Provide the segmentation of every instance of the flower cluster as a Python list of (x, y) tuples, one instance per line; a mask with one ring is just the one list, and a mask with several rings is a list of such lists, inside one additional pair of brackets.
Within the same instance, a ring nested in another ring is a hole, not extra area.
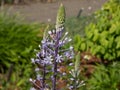
[[(45, 39), (44, 37), (43, 40), (41, 42), (42, 45), (38, 47), (40, 47), (40, 53), (39, 51), (36, 55), (36, 59), (31, 58), (33, 59), (31, 59), (33, 63), (37, 64), (39, 68), (36, 69), (36, 71), (40, 70), (43, 71), (44, 75), (47, 73), (46, 70), (41, 70), (41, 66), (42, 68), (43, 69), (47, 68), (45, 67), (48, 66), (55, 67), (50, 69), (52, 70), (47, 70), (49, 71), (55, 72), (55, 69), (57, 70), (57, 66), (56, 67), (53, 65), (58, 64), (59, 64), (63, 62), (65, 59), (65, 58), (69, 59), (73, 58), (74, 55), (73, 48), (71, 45), (70, 48), (66, 49), (62, 48), (64, 45), (71, 41), (71, 39), (67, 37), (68, 32), (66, 32), (63, 36), (64, 28), (65, 27), (60, 27), (55, 30), (49, 31), (48, 30), (48, 35)], [(38, 88), (41, 90), (43, 89), (41, 88), (45, 88), (48, 86), (45, 83), (45, 76), (41, 77), (40, 77), (37, 79), (39, 83), (40, 81), (41, 83), (41, 87)], [(30, 78), (30, 82), (31, 80), (33, 84), (37, 87), (37, 84), (36, 86), (35, 81), (32, 81)], [(57, 72), (56, 70), (56, 74)], [(45, 85), (42, 85), (43, 84)]]
[(78, 52), (75, 58), (76, 60), (75, 59), (74, 69), (70, 70), (69, 72), (71, 76), (69, 82), (71, 83), (68, 85), (69, 89), (70, 90), (76, 90), (80, 88), (80, 87), (85, 85), (84, 81), (83, 80), (81, 81), (79, 77), (80, 77), (80, 52)]
[(75, 69), (73, 69), (68, 73), (70, 73), (72, 77), (70, 79), (71, 84), (68, 85), (69, 90), (76, 90), (80, 88), (80, 87), (85, 85), (85, 83), (82, 79), (81, 81), (79, 77), (80, 77), (80, 71), (75, 71)]
[[(68, 34), (68, 32), (65, 32), (65, 28), (63, 24), (64, 18), (61, 19), (59, 16), (57, 20), (58, 22), (56, 24), (56, 28), (47, 32), (48, 33), (44, 36), (42, 42), (41, 40), (41, 45), (39, 46), (41, 51), (36, 54), (36, 58), (34, 60), (33, 58), (31, 59), (34, 64), (37, 64), (38, 68), (34, 71), (39, 71), (41, 72), (40, 76), (38, 72), (37, 79), (35, 80), (30, 79), (30, 80), (33, 84), (36, 89), (39, 90), (48, 90), (46, 89), (51, 87), (47, 84), (46, 80), (48, 80), (48, 78), (51, 82), (52, 80), (52, 90), (58, 90), (55, 88), (57, 88), (56, 86), (57, 78), (59, 70), (58, 69), (61, 63), (63, 63), (67, 58), (67, 60), (72, 59), (74, 55), (73, 48), (71, 45), (68, 49), (65, 49), (64, 46), (72, 40), (72, 39), (67, 36)], [(60, 11), (60, 15), (65, 16), (61, 13), (61, 9)], [(60, 7), (62, 7), (62, 11), (64, 11), (63, 9), (63, 5)], [(66, 75), (64, 72), (63, 75)], [(61, 21), (59, 21), (60, 20), (58, 19), (63, 20)], [(49, 76), (50, 74), (52, 76)], [(51, 73), (52, 71), (52, 75)], [(49, 75), (48, 74), (49, 72)]]

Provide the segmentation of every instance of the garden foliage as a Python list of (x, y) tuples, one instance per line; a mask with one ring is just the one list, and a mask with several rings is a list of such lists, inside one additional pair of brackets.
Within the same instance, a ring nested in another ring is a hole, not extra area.
[(120, 0), (111, 0), (107, 2), (102, 8), (102, 9), (96, 12), (96, 17), (95, 15), (97, 22), (95, 23), (91, 23), (90, 25), (86, 27), (85, 33), (85, 37), (83, 38), (79, 36), (75, 36), (75, 48), (76, 50), (85, 51), (91, 52), (92, 54), (97, 56), (101, 58), (101, 59), (108, 60), (112, 60), (119, 59), (120, 57), (120, 26), (119, 28), (120, 22)]
[[(41, 39), (41, 37), (39, 37), (36, 35), (40, 33), (39, 30), (40, 27), (38, 25), (32, 24), (23, 23), (23, 21), (21, 21), (21, 18), (17, 18), (16, 15), (12, 16), (8, 15), (8, 13), (4, 13), (4, 12), (0, 14), (0, 74), (2, 74), (5, 76), (0, 81), (3, 85), (8, 84), (8, 80), (9, 81), (13, 83), (14, 82), (18, 88), (21, 84), (22, 85), (26, 84), (27, 79), (28, 79), (27, 77), (31, 75), (31, 70), (32, 65), (29, 63), (31, 63), (29, 59), (33, 56), (33, 52), (34, 52), (33, 48), (36, 48), (38, 45), (38, 43)], [(5, 85), (4, 87), (6, 87)], [(30, 53), (32, 54), (29, 54)], [(10, 68), (11, 67), (13, 68)], [(18, 83), (15, 83), (16, 82)]]
[[(39, 26), (37, 25), (23, 23), (23, 21), (19, 21), (21, 20), (15, 17), (17, 16), (10, 16), (3, 13), (0, 14), (0, 86), (1, 84), (0, 89), (5, 90), (9, 90), (7, 89), (13, 90), (18, 89), (22, 90), (26, 90), (31, 87), (28, 83), (28, 79), (34, 75), (32, 69), (34, 69), (31, 63), (30, 62), (30, 58), (35, 56), (34, 55), (33, 53), (34, 51), (38, 52), (36, 58), (32, 59), (33, 63), (37, 64), (38, 68), (36, 69), (38, 74), (35, 81), (31, 79), (31, 81), (35, 87), (36, 83), (40, 85), (39, 83), (44, 82), (43, 85), (44, 84), (42, 88), (46, 88), (47, 89), (51, 87), (54, 82), (55, 84), (53, 85), (55, 90), (55, 88), (61, 88), (61, 85), (66, 87), (67, 85), (71, 90), (74, 89), (76, 90), (80, 88), (80, 86), (84, 84), (83, 81), (81, 83), (79, 67), (80, 65), (80, 55), (79, 57), (80, 52), (76, 57), (76, 60), (74, 69), (73, 69), (69, 66), (67, 69), (64, 65), (68, 64), (72, 61), (68, 62), (63, 62), (63, 61), (70, 58), (63, 57), (71, 54), (65, 51), (67, 50), (69, 51), (74, 48), (72, 47), (65, 49), (67, 47), (65, 46), (67, 41), (68, 42), (72, 40), (66, 36), (69, 32), (63, 34), (58, 40), (59, 42), (54, 41), (55, 37), (56, 36), (63, 33), (64, 29), (66, 29), (71, 32), (70, 33), (72, 35), (78, 33), (78, 30), (80, 30), (85, 27), (78, 27), (79, 25), (79, 19), (81, 19), (82, 18), (72, 19), (68, 20), (66, 24), (69, 27), (64, 28), (65, 16), (65, 12), (64, 7), (61, 7), (61, 9), (58, 14), (55, 30), (47, 31), (45, 34), (43, 38), (37, 36), (42, 36), (39, 31)], [(120, 0), (110, 0), (102, 7), (103, 8), (95, 13), (96, 23), (86, 24), (84, 18), (81, 20), (85, 22), (81, 23), (84, 25), (88, 25), (85, 30), (85, 34), (85, 36), (81, 30), (80, 32), (82, 32), (81, 36), (77, 35), (75, 35), (74, 40), (74, 47), (76, 51), (84, 51), (92, 53), (92, 54), (97, 56), (103, 60), (119, 60), (120, 58), (120, 26), (119, 28), (120, 22)], [(88, 84), (84, 87), (88, 90), (119, 90), (120, 88), (120, 80), (119, 75), (120, 77), (120, 70), (119, 72), (120, 67), (119, 62), (113, 62), (112, 65), (110, 61), (106, 63), (110, 65), (100, 65), (96, 66), (94, 73), (91, 76), (87, 82), (87, 78), (86, 80), (86, 84)], [(42, 40), (43, 39), (41, 43), (40, 52), (39, 52), (33, 49), (38, 47), (38, 42)], [(46, 76), (43, 81), (41, 77), (43, 73), (47, 75)], [(59, 46), (59, 43), (61, 45), (59, 49), (64, 52), (61, 52), (55, 49)], [(42, 51), (47, 51), (46, 56), (43, 57), (43, 53)], [(38, 60), (45, 63), (38, 63), (37, 61)], [(40, 73), (39, 74), (38, 70), (45, 71)], [(55, 63), (57, 63), (58, 67), (56, 69)], [(54, 54), (54, 50), (57, 51), (57, 54)], [(53, 60), (58, 60), (57, 62), (53, 62)], [(40, 86), (36, 88), (40, 89), (42, 87)], [(92, 19), (95, 17), (87, 17)], [(46, 62), (43, 62), (45, 58)], [(15, 88), (17, 87), (23, 87), (21, 88)], [(51, 70), (51, 67), (55, 67), (53, 68)], [(70, 75), (65, 75), (69, 73)], [(66, 89), (62, 87), (63, 90)], [(12, 1), (10, 0), (5, 0), (8, 1)], [(56, 47), (54, 47), (55, 45), (56, 43)], [(46, 50), (46, 48), (50, 49)], [(48, 59), (47, 57), (49, 57), (49, 61)], [(3, 77), (1, 80), (1, 76)], [(64, 42), (63, 44), (62, 39)], [(49, 29), (49, 27), (46, 28)], [(48, 67), (45, 66), (47, 65)], [(58, 75), (55, 74), (57, 73)]]
[(95, 69), (95, 71), (92, 76), (91, 79), (88, 80), (89, 84), (88, 88), (89, 87), (87, 90), (120, 90), (120, 63), (119, 62), (115, 62), (107, 66), (101, 65), (97, 65)]

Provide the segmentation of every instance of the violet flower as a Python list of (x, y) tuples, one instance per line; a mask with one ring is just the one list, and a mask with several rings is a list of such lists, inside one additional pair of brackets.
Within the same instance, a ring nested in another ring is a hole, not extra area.
[[(32, 61), (32, 63), (37, 64), (37, 65), (39, 69), (35, 69), (37, 70), (38, 73), (38, 70), (42, 73), (41, 74), (38, 78), (38, 75), (36, 80), (34, 80), (30, 79), (30, 80), (33, 84), (34, 87), (38, 90), (44, 90), (48, 89), (57, 90), (56, 84), (57, 80), (58, 70), (58, 64), (62, 63), (62, 62), (66, 61), (66, 58), (69, 59), (73, 58), (74, 55), (73, 48), (71, 45), (68, 49), (64, 49), (63, 47), (72, 40), (73, 39), (71, 39), (67, 36), (68, 34), (68, 32), (65, 33), (64, 20), (65, 22), (65, 13), (63, 5), (61, 5), (58, 13), (56, 25), (56, 28), (47, 32), (43, 38), (43, 40), (41, 42), (41, 47), (39, 44), (40, 50), (41, 51), (36, 54), (36, 58), (35, 59), (31, 59)], [(52, 88), (47, 84), (46, 80), (50, 79), (51, 78), (52, 84)], [(54, 73), (52, 73), (51, 77), (48, 77), (50, 73), (52, 72)], [(51, 71), (51, 72), (50, 72), (48, 71)], [(64, 73), (63, 75), (65, 75)]]

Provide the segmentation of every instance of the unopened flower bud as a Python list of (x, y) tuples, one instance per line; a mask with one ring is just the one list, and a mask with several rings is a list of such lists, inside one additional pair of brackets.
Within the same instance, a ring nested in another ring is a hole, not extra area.
[(47, 33), (51, 35), (53, 33), (51, 31), (47, 31), (49, 32)]

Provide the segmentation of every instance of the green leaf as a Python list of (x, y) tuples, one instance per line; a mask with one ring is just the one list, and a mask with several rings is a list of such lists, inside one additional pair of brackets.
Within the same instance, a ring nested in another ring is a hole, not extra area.
[(22, 80), (18, 81), (17, 85), (18, 87), (24, 83), (26, 81), (24, 79), (20, 79)]
[(81, 43), (80, 49), (83, 51), (86, 49), (86, 44), (85, 43)]

